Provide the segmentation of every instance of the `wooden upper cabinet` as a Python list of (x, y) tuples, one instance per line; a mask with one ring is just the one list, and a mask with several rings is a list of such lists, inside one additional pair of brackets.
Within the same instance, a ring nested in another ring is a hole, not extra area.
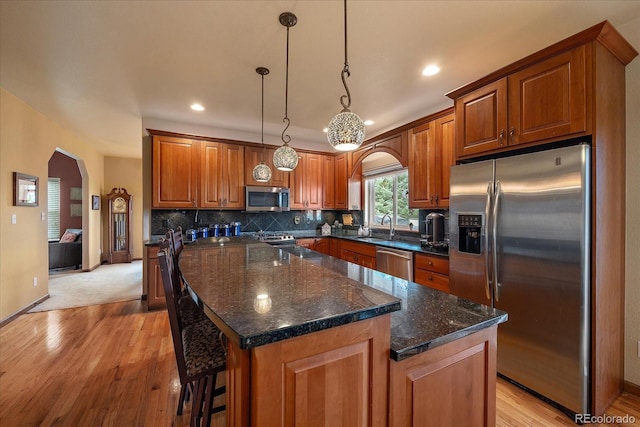
[(411, 130), (410, 134), (409, 149), (411, 153), (409, 161), (409, 206), (412, 208), (422, 208), (432, 206), (435, 202), (437, 181), (439, 173), (436, 171), (437, 165), (437, 147), (435, 141), (435, 135), (434, 122), (430, 122)]
[(454, 137), (455, 125), (454, 114), (452, 113), (409, 130), (409, 150), (411, 154), (409, 158), (409, 207), (414, 208), (440, 208), (447, 207), (449, 203), (449, 185), (450, 168), (454, 163)]
[(201, 163), (200, 186), (200, 201), (197, 207), (206, 208), (231, 209), (241, 209), (245, 207), (244, 197), (244, 146), (206, 141), (201, 141), (200, 159)]
[(323, 183), (322, 171), (323, 165), (323, 155), (312, 153), (299, 153), (299, 162), (296, 168), (291, 172), (290, 181), (290, 195), (291, 209), (322, 209)]
[(586, 104), (585, 45), (527, 68), (508, 77), (509, 111), (508, 125), (509, 129), (509, 145), (523, 144), (587, 131)]
[(152, 145), (152, 189), (153, 193), (152, 204), (154, 208), (196, 208), (198, 200), (199, 154), (199, 143), (195, 140), (163, 136), (153, 136)]
[(450, 190), (450, 168), (455, 165), (455, 115), (452, 113), (448, 115), (436, 120), (435, 130), (436, 132), (436, 140), (440, 146), (440, 156), (441, 178), (439, 192), (439, 198), (438, 202), (439, 206), (449, 206)]
[[(289, 187), (289, 173), (278, 170), (273, 165), (273, 156), (275, 149), (256, 146), (245, 146), (245, 169), (245, 185), (252, 186), (270, 186)], [(271, 169), (272, 177), (269, 182), (258, 182), (253, 179), (253, 170), (255, 166), (259, 164), (261, 160)]]
[(323, 184), (322, 193), (323, 191), (322, 200), (322, 209), (335, 209), (335, 192), (336, 188), (335, 167), (335, 160), (334, 156), (324, 154), (322, 162), (322, 172)]
[(385, 152), (390, 154), (396, 158), (402, 166), (407, 166), (409, 157), (408, 138), (408, 133), (405, 131), (399, 133), (395, 133), (391, 135), (382, 137), (350, 153), (350, 160), (348, 166), (348, 177), (353, 176), (354, 172), (360, 167), (364, 158), (373, 153), (378, 152)]
[(348, 160), (347, 153), (340, 153), (334, 157), (335, 164), (334, 185), (334, 209), (348, 209)]
[(505, 148), (523, 144), (544, 143), (588, 132), (586, 93), (586, 47), (583, 45), (530, 66), (463, 95), (455, 99), (457, 129), (456, 158), (463, 158), (498, 151)]
[(463, 96), (455, 101), (457, 136), (457, 157), (463, 157), (501, 148), (506, 142), (507, 116), (507, 82), (504, 78)]

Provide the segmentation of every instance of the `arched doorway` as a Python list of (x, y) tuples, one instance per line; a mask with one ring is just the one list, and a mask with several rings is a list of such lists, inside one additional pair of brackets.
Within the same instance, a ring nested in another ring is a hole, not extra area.
[(48, 162), (48, 228), (47, 235), (49, 243), (49, 271), (64, 269), (82, 269), (84, 264), (83, 235), (84, 223), (83, 216), (85, 200), (83, 182), (84, 178), (82, 162), (61, 150), (55, 150)]

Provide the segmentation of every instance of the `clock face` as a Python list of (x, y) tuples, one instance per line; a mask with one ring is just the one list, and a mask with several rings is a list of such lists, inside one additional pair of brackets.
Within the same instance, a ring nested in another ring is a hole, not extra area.
[(117, 197), (113, 202), (113, 212), (116, 213), (125, 213), (126, 211), (126, 206), (127, 204), (124, 198), (120, 197)]

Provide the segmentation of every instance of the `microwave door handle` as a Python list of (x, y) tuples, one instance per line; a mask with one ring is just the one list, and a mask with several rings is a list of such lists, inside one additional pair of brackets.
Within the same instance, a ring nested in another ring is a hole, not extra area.
[(491, 281), (489, 272), (490, 270), (489, 233), (489, 223), (490, 213), (492, 194), (492, 182), (488, 182), (486, 193), (485, 214), (484, 250), (485, 256), (485, 291), (487, 299), (491, 301)]
[(494, 294), (495, 302), (498, 302), (500, 297), (499, 292), (500, 287), (499, 280), (498, 271), (497, 238), (498, 218), (500, 197), (502, 193), (501, 189), (501, 185), (500, 181), (496, 181), (496, 190), (494, 203), (493, 208), (493, 215), (492, 234), (493, 246), (492, 250), (493, 260), (493, 276)]

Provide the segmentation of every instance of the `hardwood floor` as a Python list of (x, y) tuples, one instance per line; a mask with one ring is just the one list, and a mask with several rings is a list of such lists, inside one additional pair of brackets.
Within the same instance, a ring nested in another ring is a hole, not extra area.
[[(190, 404), (186, 405), (182, 417), (175, 414), (180, 387), (166, 311), (146, 312), (141, 300), (21, 315), (0, 329), (0, 426), (96, 426), (185, 426), (189, 424)], [(497, 426), (575, 426), (566, 415), (499, 378), (497, 390)], [(630, 415), (635, 417), (635, 425), (640, 425), (640, 398), (624, 393), (606, 413), (612, 415)], [(213, 427), (225, 426), (224, 413), (214, 415)], [(619, 424), (598, 424), (602, 426), (613, 426)]]

